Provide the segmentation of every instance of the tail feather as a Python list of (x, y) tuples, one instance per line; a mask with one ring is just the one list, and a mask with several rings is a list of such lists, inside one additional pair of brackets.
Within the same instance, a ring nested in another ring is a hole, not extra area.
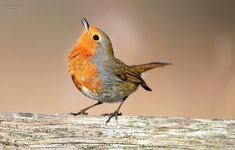
[(171, 65), (171, 63), (165, 63), (157, 62), (154, 62), (150, 63), (138, 65), (135, 65), (131, 66), (135, 71), (136, 72), (140, 74), (144, 72), (158, 67), (162, 67), (166, 65)]

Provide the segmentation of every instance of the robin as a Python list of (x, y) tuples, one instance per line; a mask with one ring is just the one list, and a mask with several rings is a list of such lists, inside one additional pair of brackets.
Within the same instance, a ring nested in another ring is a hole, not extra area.
[(106, 125), (114, 116), (116, 120), (118, 116), (123, 114), (119, 112), (121, 107), (129, 95), (136, 91), (139, 86), (143, 87), (146, 91), (152, 91), (146, 83), (141, 76), (142, 73), (151, 69), (171, 64), (169, 63), (154, 62), (145, 64), (131, 66), (126, 64), (119, 59), (115, 58), (112, 45), (110, 40), (106, 33), (100, 29), (95, 26), (91, 26), (85, 18), (81, 20), (84, 27), (84, 30), (80, 38), (75, 45), (68, 55), (68, 66), (73, 82), (79, 91), (88, 97), (98, 101), (98, 102), (90, 106), (83, 109), (77, 113), (70, 113), (75, 116), (78, 115), (87, 115), (87, 110), (95, 106), (99, 105), (103, 103), (115, 103), (120, 102), (119, 107), (112, 113), (107, 113), (102, 115), (109, 116), (106, 122)]

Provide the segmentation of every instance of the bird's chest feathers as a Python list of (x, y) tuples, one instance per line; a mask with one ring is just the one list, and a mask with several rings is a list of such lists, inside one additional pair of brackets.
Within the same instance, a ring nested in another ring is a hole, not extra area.
[(92, 57), (86, 58), (83, 56), (77, 56), (75, 59), (71, 60), (69, 66), (69, 70), (75, 84), (80, 91), (84, 92), (83, 89), (86, 89), (86, 92), (90, 92), (98, 94), (101, 90), (102, 88), (102, 84), (99, 76), (97, 64), (92, 60)]

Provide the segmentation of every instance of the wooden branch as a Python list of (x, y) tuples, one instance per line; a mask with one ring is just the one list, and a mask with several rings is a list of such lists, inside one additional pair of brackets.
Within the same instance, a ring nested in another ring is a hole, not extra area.
[(144, 116), (120, 116), (117, 123), (113, 118), (108, 125), (104, 125), (107, 117), (93, 116), (77, 116), (75, 117), (68, 114), (52, 114), (54, 115), (31, 113), (0, 113), (0, 149), (33, 149), (37, 148), (54, 149), (83, 149), (123, 149), (121, 148), (129, 149), (151, 149), (162, 148), (185, 149), (235, 149), (235, 120), (215, 120), (197, 119), (175, 118), (143, 117)]

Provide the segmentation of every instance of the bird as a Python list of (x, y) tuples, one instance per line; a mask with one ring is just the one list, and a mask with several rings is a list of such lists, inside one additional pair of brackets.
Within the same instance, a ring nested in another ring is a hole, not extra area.
[(127, 98), (131, 94), (136, 91), (139, 86), (143, 87), (146, 91), (152, 91), (146, 83), (141, 76), (143, 72), (159, 67), (162, 67), (166, 65), (170, 65), (172, 63), (153, 62), (144, 64), (136, 65), (128, 65), (119, 59), (115, 57), (112, 44), (110, 39), (104, 31), (97, 27), (89, 24), (84, 17), (81, 21), (84, 28), (83, 32), (78, 40), (72, 49), (69, 53), (67, 57), (68, 61), (68, 70), (74, 84), (78, 90), (86, 96), (92, 99), (97, 101), (97, 103), (83, 109), (77, 113), (70, 113), (75, 116), (78, 115), (87, 115), (87, 110), (104, 103), (120, 103), (118, 107), (114, 112), (110, 113), (105, 113), (101, 116), (109, 116), (105, 124), (109, 123), (114, 116), (117, 122), (117, 117), (122, 115), (120, 109)]

